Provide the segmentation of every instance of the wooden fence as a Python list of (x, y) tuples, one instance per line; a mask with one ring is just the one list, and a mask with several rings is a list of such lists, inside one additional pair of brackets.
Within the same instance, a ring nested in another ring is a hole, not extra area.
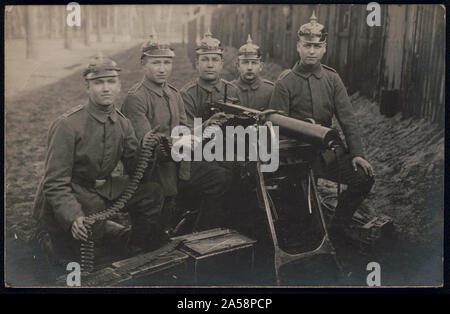
[[(413, 116), (444, 124), (445, 116), (445, 8), (440, 5), (381, 5), (381, 26), (368, 27), (366, 20), (368, 13), (366, 6), (353, 4), (287, 5), (222, 5), (213, 11), (211, 19), (211, 30), (214, 36), (220, 39), (224, 45), (238, 48), (246, 42), (247, 35), (251, 34), (254, 40), (262, 49), (266, 60), (277, 63), (285, 67), (290, 67), (297, 61), (296, 34), (299, 26), (307, 23), (314, 9), (320, 22), (328, 28), (328, 47), (323, 62), (333, 67), (339, 72), (350, 92), (360, 91), (363, 95), (380, 100), (385, 92), (395, 91), (397, 96), (395, 104), (389, 103), (391, 115), (400, 110), (405, 117)], [(191, 21), (188, 33), (188, 43), (193, 43), (201, 34)]]

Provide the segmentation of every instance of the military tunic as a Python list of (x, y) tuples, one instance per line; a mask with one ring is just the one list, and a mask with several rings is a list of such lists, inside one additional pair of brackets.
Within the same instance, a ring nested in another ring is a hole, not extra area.
[[(138, 145), (134, 132), (129, 121), (114, 108), (110, 108), (108, 113), (101, 111), (101, 107), (89, 101), (88, 105), (75, 107), (72, 111), (65, 114), (55, 121), (50, 128), (48, 138), (48, 150), (45, 165), (45, 175), (38, 190), (38, 199), (48, 205), (40, 203), (45, 206), (35, 208), (35, 216), (40, 220), (45, 220), (46, 227), (55, 231), (59, 230), (61, 226), (64, 231), (69, 231), (73, 222), (76, 218), (90, 214), (82, 205), (85, 195), (88, 199), (89, 194), (99, 194), (108, 199), (114, 199), (125, 187), (124, 180), (112, 180), (111, 173), (121, 159), (127, 170), (131, 170), (135, 164), (135, 155)], [(95, 182), (102, 179), (107, 179), (101, 190), (95, 188)]]
[(208, 103), (220, 100), (223, 100), (226, 86), (227, 92), (227, 98), (232, 98), (239, 99), (237, 87), (233, 84), (221, 78), (216, 85), (212, 86), (208, 85), (206, 82), (199, 78), (185, 85), (180, 92), (183, 99), (189, 126), (193, 127), (194, 118), (202, 118), (204, 122), (211, 117), (212, 114), (209, 109)]
[(241, 102), (241, 105), (254, 109), (264, 111), (262, 110), (268, 109), (270, 100), (274, 87), (274, 83), (268, 80), (258, 78), (250, 85), (248, 84), (240, 78), (231, 82), (238, 87), (239, 91), (239, 98)]
[(291, 117), (298, 119), (312, 118), (317, 123), (327, 127), (331, 127), (333, 114), (336, 116), (342, 128), (349, 149), (348, 153), (339, 153), (337, 158), (330, 150), (323, 151), (321, 155), (312, 165), (317, 177), (346, 184), (347, 188), (341, 195), (336, 208), (335, 221), (345, 221), (344, 225), (349, 223), (354, 213), (370, 191), (374, 183), (374, 179), (367, 176), (360, 166), (355, 172), (352, 163), (354, 157), (364, 155), (358, 123), (353, 113), (353, 109), (344, 84), (334, 69), (321, 64), (309, 68), (297, 63), (293, 68), (282, 73), (275, 84), (275, 88), (269, 105), (270, 109), (282, 110)]
[[(111, 174), (121, 160), (127, 173), (131, 174), (137, 163), (138, 143), (129, 120), (111, 105), (107, 109), (90, 101), (87, 105), (80, 105), (58, 118), (51, 126), (48, 137), (48, 147), (45, 165), (45, 174), (37, 193), (34, 208), (34, 216), (38, 221), (40, 229), (49, 232), (53, 240), (55, 247), (76, 249), (77, 243), (69, 233), (74, 219), (104, 210), (121, 194), (128, 184), (128, 176), (114, 176)], [(157, 219), (163, 204), (161, 186), (151, 183), (141, 186), (127, 205), (131, 218), (133, 243), (143, 244), (144, 237), (147, 244), (151, 241), (151, 233), (160, 238), (161, 234), (153, 225), (157, 225)], [(106, 228), (104, 224), (96, 225), (94, 237), (114, 236), (119, 236), (125, 227)]]
[[(173, 128), (179, 125), (187, 125), (187, 120), (182, 99), (177, 89), (166, 82), (162, 87), (145, 78), (130, 89), (122, 107), (122, 112), (131, 122), (136, 134), (136, 137), (140, 140), (149, 130), (157, 130), (157, 132), (170, 136)], [(173, 162), (166, 162), (158, 164), (156, 171), (159, 179), (165, 191), (166, 196), (171, 196), (177, 193), (178, 178), (185, 179), (189, 179), (189, 165), (183, 162), (179, 165)]]
[(338, 73), (333, 69), (325, 65), (317, 64), (313, 69), (309, 69), (298, 63), (292, 69), (287, 70), (282, 73), (276, 83), (269, 107), (270, 109), (281, 110), (285, 112), (289, 116), (298, 119), (302, 119), (313, 118), (317, 123), (327, 127), (331, 127), (333, 114), (336, 116), (342, 128), (350, 153), (354, 156), (364, 156), (359, 127), (353, 112), (353, 108), (351, 104), (345, 87)]

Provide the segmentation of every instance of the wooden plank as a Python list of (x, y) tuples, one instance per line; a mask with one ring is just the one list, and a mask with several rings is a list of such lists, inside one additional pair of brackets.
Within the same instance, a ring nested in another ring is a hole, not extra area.
[(413, 109), (413, 115), (417, 117), (421, 117), (421, 113), (422, 93), (422, 81), (421, 72), (423, 69), (423, 65), (422, 67), (423, 62), (421, 57), (423, 53), (424, 46), (421, 40), (423, 36), (422, 35), (424, 26), (423, 21), (423, 6), (419, 4), (418, 9), (418, 28), (416, 34), (416, 48), (417, 46), (416, 55), (418, 56), (416, 62), (415, 80), (416, 84), (415, 88), (417, 92), (417, 102)]
[(201, 232), (183, 235), (181, 236), (171, 238), (172, 241), (180, 241), (178, 240), (185, 241), (193, 241), (208, 238), (212, 236), (218, 236), (228, 234), (233, 230), (229, 229), (215, 228), (216, 229), (206, 230)]
[(404, 57), (402, 80), (403, 82), (402, 86), (404, 103), (403, 110), (403, 117), (407, 117), (411, 116), (411, 107), (413, 106), (412, 102), (415, 101), (414, 92), (413, 84), (414, 84), (412, 72), (414, 67), (414, 60), (415, 56), (414, 51), (415, 39), (414, 35), (416, 26), (416, 6), (408, 6), (408, 9), (406, 17), (407, 30), (405, 34)]
[(441, 56), (444, 50), (444, 44), (445, 40), (442, 35), (443, 31), (443, 17), (440, 13), (442, 12), (442, 8), (438, 5), (434, 6), (433, 19), (434, 26), (433, 29), (433, 36), (435, 42), (433, 46), (434, 51), (433, 64), (433, 68), (430, 74), (434, 76), (431, 92), (431, 101), (433, 105), (433, 109), (430, 118), (432, 122), (436, 122), (436, 120), (439, 114), (439, 97), (441, 85), (440, 81), (445, 79), (443, 69), (446, 67), (441, 64)]

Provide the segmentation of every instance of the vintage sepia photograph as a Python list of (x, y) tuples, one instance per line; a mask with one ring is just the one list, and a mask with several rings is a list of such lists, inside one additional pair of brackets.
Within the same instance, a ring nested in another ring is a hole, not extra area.
[(70, 2), (58, 5), (4, 5), (4, 157), (4, 283), (7, 288), (70, 287), (76, 288), (93, 287), (135, 288), (150, 287), (443, 287), (444, 246), (445, 40), (445, 5), (436, 4), (386, 4), (374, 2), (357, 4), (89, 4)]

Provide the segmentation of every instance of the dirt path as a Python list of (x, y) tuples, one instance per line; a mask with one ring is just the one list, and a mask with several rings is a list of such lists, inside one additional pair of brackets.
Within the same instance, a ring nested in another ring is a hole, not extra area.
[[(362, 137), (367, 151), (367, 159), (372, 162), (376, 172), (376, 185), (364, 205), (365, 209), (377, 213), (384, 213), (394, 218), (398, 237), (397, 241), (373, 256), (365, 257), (352, 251), (342, 252), (347, 266), (355, 269), (349, 279), (339, 284), (365, 285), (366, 264), (375, 259), (382, 261), (384, 269), (384, 284), (396, 285), (409, 284), (436, 284), (440, 278), (443, 212), (444, 132), (442, 128), (416, 119), (402, 119), (398, 116), (388, 119), (378, 114), (378, 105), (354, 94), (352, 100), (363, 131)], [(7, 267), (8, 283), (18, 285), (39, 283), (40, 279), (34, 272), (38, 263), (34, 257), (36, 252), (32, 245), (34, 223), (30, 212), (36, 188), (43, 173), (47, 131), (52, 121), (69, 109), (86, 101), (80, 68), (72, 74), (31, 92), (8, 99), (6, 107), (6, 207)], [(122, 69), (122, 99), (130, 87), (141, 78), (138, 47), (134, 47), (113, 56)], [(177, 46), (175, 52), (174, 70), (170, 82), (179, 89), (197, 75), (182, 46)], [(225, 78), (232, 79), (235, 74), (232, 56), (234, 51), (230, 49), (226, 55), (225, 67), (227, 71)], [(267, 64), (263, 73), (265, 77), (274, 80), (282, 70), (278, 65)], [(327, 183), (328, 191), (334, 186)]]

